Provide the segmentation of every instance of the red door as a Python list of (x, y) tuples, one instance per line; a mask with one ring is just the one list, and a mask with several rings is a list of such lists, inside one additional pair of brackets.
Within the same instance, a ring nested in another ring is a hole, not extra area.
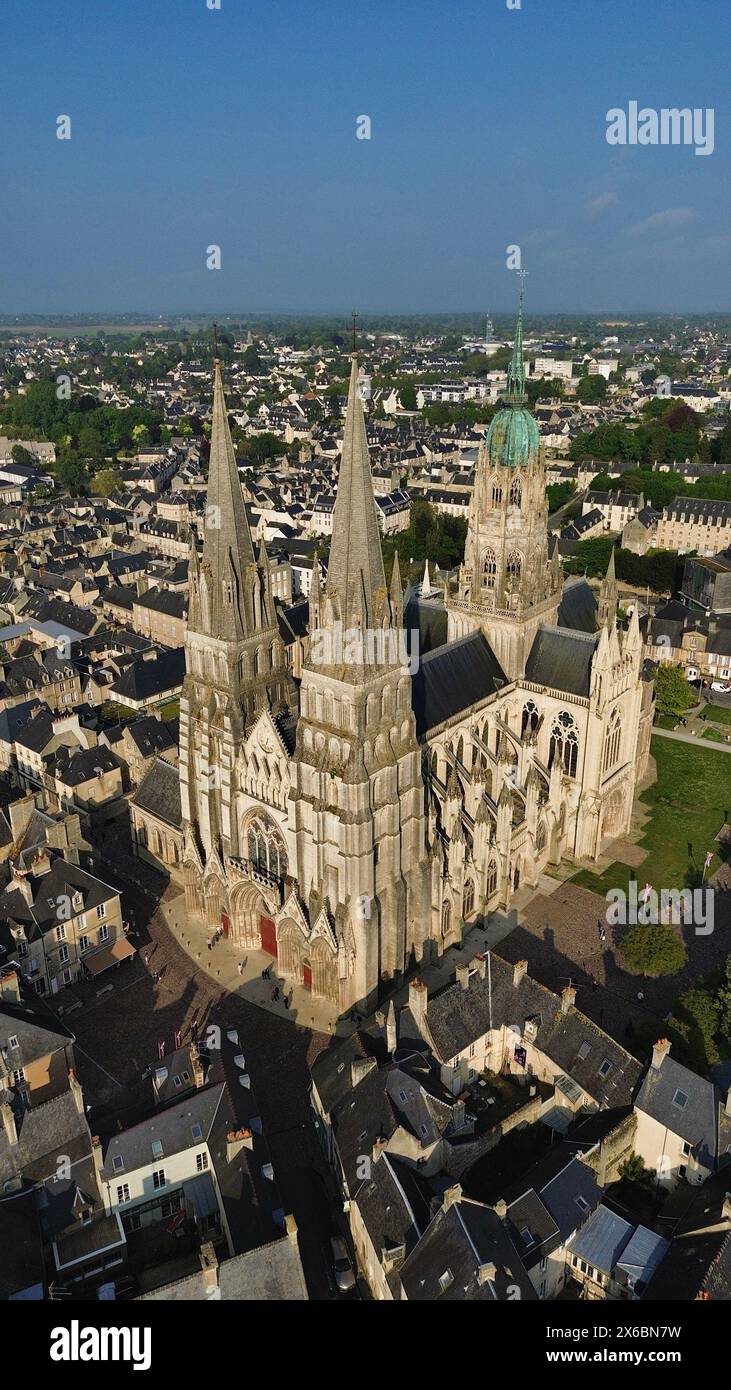
[(276, 928), (273, 920), (263, 915), (260, 915), (260, 926), (261, 948), (264, 951), (276, 957), (277, 953)]
[(221, 920), (222, 927), (225, 938), (229, 936), (230, 924), (230, 920), (228, 916), (224, 913), (222, 913)]
[(312, 986), (312, 969), (310, 963), (305, 961), (303, 964), (303, 984), (306, 990), (311, 990)]

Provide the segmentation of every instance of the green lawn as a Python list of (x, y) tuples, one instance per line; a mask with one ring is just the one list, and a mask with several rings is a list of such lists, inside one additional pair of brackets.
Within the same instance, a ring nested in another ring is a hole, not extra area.
[(729, 737), (728, 731), (723, 731), (719, 728), (708, 728), (702, 731), (701, 737), (706, 740), (723, 743), (728, 741)]
[(180, 700), (177, 698), (170, 701), (158, 708), (155, 712), (163, 721), (167, 720), (171, 721), (179, 718), (180, 710)]
[(700, 716), (704, 721), (727, 725), (731, 723), (731, 707), (716, 705), (706, 705)]
[[(635, 873), (641, 887), (648, 881), (656, 888), (680, 888), (700, 881), (706, 850), (716, 850), (714, 837), (731, 812), (731, 756), (695, 745), (654, 737), (651, 751), (657, 766), (657, 781), (641, 795), (641, 802), (651, 811), (639, 847), (649, 850), (648, 857)], [(572, 879), (575, 883), (603, 895), (612, 887), (626, 888), (632, 874), (627, 866), (614, 862), (601, 876), (582, 870)], [(720, 862), (715, 852), (708, 873), (712, 874)]]

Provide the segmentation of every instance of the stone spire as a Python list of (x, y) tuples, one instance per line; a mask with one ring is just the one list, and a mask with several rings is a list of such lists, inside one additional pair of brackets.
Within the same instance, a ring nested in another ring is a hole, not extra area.
[(206, 634), (225, 641), (241, 641), (262, 624), (262, 612), (254, 613), (255, 601), (251, 579), (256, 570), (256, 563), (228, 419), (221, 375), (221, 362), (217, 358), (214, 364), (213, 413), (203, 551), (200, 564), (200, 593), (192, 595), (191, 606), (196, 623), (202, 623)]
[(374, 628), (382, 624), (386, 599), (386, 584), (372, 482), (363, 405), (358, 389), (358, 360), (353, 353), (337, 494), (333, 517), (333, 536), (327, 578), (327, 591), (337, 602), (338, 616), (345, 626), (352, 624), (360, 626), (365, 616), (366, 626)]
[(616, 575), (614, 546), (612, 546), (606, 574), (601, 582), (597, 610), (597, 619), (600, 626), (613, 623), (616, 619), (618, 604), (618, 589)]

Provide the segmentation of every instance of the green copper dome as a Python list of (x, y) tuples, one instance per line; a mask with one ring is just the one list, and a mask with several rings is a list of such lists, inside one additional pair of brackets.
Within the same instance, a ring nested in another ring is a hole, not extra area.
[(507, 380), (503, 406), (491, 422), (486, 438), (489, 458), (494, 465), (513, 467), (525, 467), (539, 456), (540, 436), (534, 416), (526, 409), (525, 372), (523, 353), (523, 288), (522, 281), (515, 339), (512, 357), (507, 374)]
[(539, 430), (534, 416), (526, 409), (520, 406), (508, 405), (500, 410), (492, 420), (486, 436), (489, 459), (495, 465), (513, 467), (526, 467), (539, 456), (540, 440)]

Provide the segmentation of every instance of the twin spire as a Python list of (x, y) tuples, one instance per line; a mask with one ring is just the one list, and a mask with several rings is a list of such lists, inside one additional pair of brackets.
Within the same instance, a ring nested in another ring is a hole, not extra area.
[(217, 357), (214, 362), (213, 408), (208, 485), (204, 522), (204, 542), (201, 560), (199, 565), (194, 539), (191, 554), (191, 593), (189, 626), (195, 628), (202, 624), (203, 631), (223, 641), (240, 642), (271, 623), (266, 585), (262, 584), (251, 538), (228, 418), (221, 374), (221, 364)]
[(327, 579), (327, 591), (338, 600), (340, 618), (344, 625), (354, 624), (374, 628), (382, 626), (386, 596), (386, 584), (370, 465), (364, 409), (358, 386), (359, 371), (357, 357), (353, 352), (337, 493), (333, 517), (333, 532)]

